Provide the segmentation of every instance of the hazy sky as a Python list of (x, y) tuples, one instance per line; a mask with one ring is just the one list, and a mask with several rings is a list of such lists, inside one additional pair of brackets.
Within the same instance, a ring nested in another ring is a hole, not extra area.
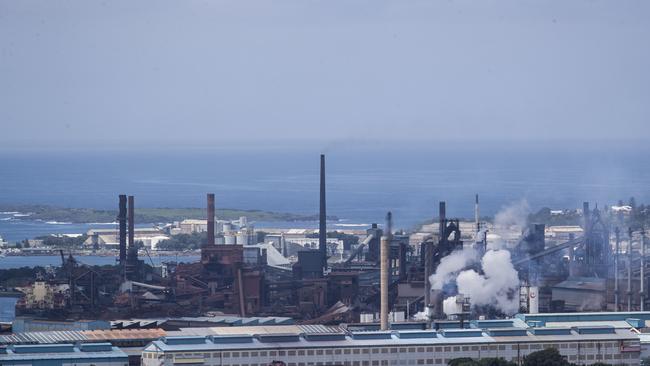
[(219, 143), (240, 141), (386, 139), (407, 140), (640, 138), (650, 134), (650, 1), (638, 1), (376, 1), (198, 1), (176, 0), (104, 1), (0, 0), (0, 145), (104, 143), (155, 144), (160, 141)]

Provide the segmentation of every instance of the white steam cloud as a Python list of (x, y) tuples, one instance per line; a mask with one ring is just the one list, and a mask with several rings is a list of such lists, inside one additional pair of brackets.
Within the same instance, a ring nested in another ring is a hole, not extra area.
[(449, 283), (455, 278), (457, 274), (471, 264), (477, 262), (479, 259), (476, 249), (469, 247), (465, 247), (461, 250), (458, 250), (445, 257), (443, 257), (434, 274), (429, 277), (429, 282), (431, 286), (431, 290), (441, 290), (445, 285)]
[(492, 305), (509, 315), (516, 313), (519, 307), (517, 293), (519, 285), (518, 273), (513, 266), (511, 260), (510, 252), (506, 250), (489, 250), (484, 256), (481, 261), (483, 273), (482, 275), (473, 270), (467, 270), (462, 272), (457, 276), (456, 281), (459, 293), (469, 297), (472, 305)]
[(494, 217), (494, 222), (493, 233), (502, 239), (488, 243), (488, 249), (499, 249), (510, 248), (518, 242), (516, 240), (510, 241), (504, 240), (513, 232), (517, 232), (519, 233), (526, 227), (528, 216), (530, 212), (530, 207), (528, 203), (525, 199), (522, 199), (502, 208)]

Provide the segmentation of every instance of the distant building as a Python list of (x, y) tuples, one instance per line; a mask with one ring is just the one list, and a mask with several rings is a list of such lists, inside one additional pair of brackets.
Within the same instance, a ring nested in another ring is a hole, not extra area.
[[(88, 238), (84, 243), (85, 246), (93, 248), (115, 250), (119, 250), (119, 231), (116, 229), (90, 229), (87, 233)], [(161, 230), (156, 228), (136, 228), (134, 231), (134, 240), (137, 242), (142, 242), (144, 246), (155, 251), (159, 242), (170, 238)]]
[(14, 333), (33, 332), (58, 331), (75, 331), (98, 330), (104, 330), (112, 328), (110, 322), (102, 320), (88, 320), (66, 321), (61, 321), (42, 319), (36, 319), (28, 317), (18, 317), (13, 321), (12, 330)]

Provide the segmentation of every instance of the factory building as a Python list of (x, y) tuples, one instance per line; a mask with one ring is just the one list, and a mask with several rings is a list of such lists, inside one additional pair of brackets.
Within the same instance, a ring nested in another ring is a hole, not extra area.
[(128, 366), (128, 356), (118, 348), (113, 346), (109, 343), (88, 343), (79, 345), (69, 344), (25, 345), (13, 345), (8, 347), (0, 348), (0, 365), (6, 366), (15, 365), (32, 365), (55, 366), (73, 365), (78, 366)]
[(537, 328), (500, 327), (495, 323), (493, 328), (483, 329), (457, 329), (394, 331), (288, 333), (274, 333), (227, 335), (166, 337), (151, 343), (142, 353), (142, 366), (171, 366), (179, 364), (210, 365), (266, 366), (274, 362), (282, 362), (288, 366), (330, 365), (361, 366), (415, 365), (445, 365), (452, 359), (467, 357), (476, 359), (497, 357), (521, 364), (526, 355), (547, 348), (555, 348), (572, 363), (586, 365), (601, 362), (629, 365), (638, 365), (640, 352), (639, 338), (628, 331), (607, 327)]

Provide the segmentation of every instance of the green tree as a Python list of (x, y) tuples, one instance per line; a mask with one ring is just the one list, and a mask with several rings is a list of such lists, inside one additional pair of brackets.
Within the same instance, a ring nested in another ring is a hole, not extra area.
[(556, 348), (548, 348), (543, 350), (532, 353), (525, 357), (523, 364), (525, 366), (569, 366), (570, 364), (559, 352)]

